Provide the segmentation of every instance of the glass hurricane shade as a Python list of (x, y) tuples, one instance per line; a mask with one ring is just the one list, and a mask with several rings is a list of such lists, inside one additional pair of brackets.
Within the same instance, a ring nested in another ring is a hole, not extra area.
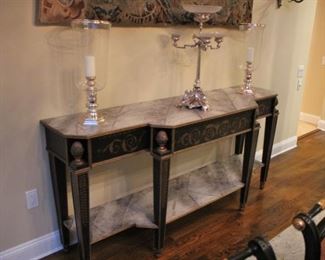
[(240, 24), (239, 29), (240, 38), (239, 36), (240, 44), (240, 48), (242, 52), (238, 58), (238, 64), (241, 70), (246, 68), (246, 62), (248, 61), (252, 62), (253, 70), (257, 70), (261, 63), (261, 56), (263, 44), (263, 38), (265, 25), (261, 24), (255, 24), (249, 23), (247, 24)]
[(76, 19), (71, 22), (72, 31), (76, 44), (74, 49), (75, 65), (73, 72), (73, 79), (74, 83), (79, 89), (87, 89), (86, 76), (91, 77), (96, 77), (96, 86), (97, 90), (104, 88), (107, 83), (108, 60), (109, 44), (109, 35), (111, 26), (110, 22), (98, 20)]

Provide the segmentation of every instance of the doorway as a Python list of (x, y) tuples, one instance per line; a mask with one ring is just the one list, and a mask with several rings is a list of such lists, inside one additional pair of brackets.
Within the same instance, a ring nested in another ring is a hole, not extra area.
[[(309, 61), (306, 69), (304, 86), (302, 103), (297, 132), (298, 139), (315, 132), (320, 129), (324, 131), (323, 126), (325, 122), (325, 29), (325, 1), (321, 0), (318, 0), (316, 9), (316, 13), (309, 56)], [(298, 88), (299, 86), (299, 78), (301, 77), (298, 69)]]

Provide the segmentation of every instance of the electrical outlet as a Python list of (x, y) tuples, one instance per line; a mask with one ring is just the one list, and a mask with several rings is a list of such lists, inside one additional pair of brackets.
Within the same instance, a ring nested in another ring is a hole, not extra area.
[(26, 197), (26, 201), (27, 209), (30, 209), (35, 208), (39, 206), (38, 196), (37, 189), (32, 189), (34, 190), (26, 191), (25, 193)]

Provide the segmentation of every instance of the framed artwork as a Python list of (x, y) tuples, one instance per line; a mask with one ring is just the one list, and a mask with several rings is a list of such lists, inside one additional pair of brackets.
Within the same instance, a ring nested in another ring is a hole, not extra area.
[(214, 14), (208, 24), (212, 25), (237, 27), (239, 23), (247, 23), (251, 22), (252, 16), (253, 0), (37, 0), (37, 24), (46, 25), (68, 25), (72, 19), (82, 18), (89, 19), (95, 19), (108, 20), (115, 26), (132, 26), (130, 27), (159, 26), (190, 25), (196, 24), (193, 20), (193, 14), (187, 12), (183, 9), (182, 4), (190, 4), (217, 5), (222, 7), (221, 11)]

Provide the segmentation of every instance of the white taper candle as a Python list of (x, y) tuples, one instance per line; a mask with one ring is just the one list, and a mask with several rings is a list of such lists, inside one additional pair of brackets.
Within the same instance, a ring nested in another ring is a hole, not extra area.
[(94, 77), (96, 76), (95, 65), (95, 57), (93, 56), (85, 56), (85, 76), (88, 77)]
[(254, 48), (252, 47), (248, 47), (247, 52), (247, 62), (249, 62), (253, 63), (254, 59)]

